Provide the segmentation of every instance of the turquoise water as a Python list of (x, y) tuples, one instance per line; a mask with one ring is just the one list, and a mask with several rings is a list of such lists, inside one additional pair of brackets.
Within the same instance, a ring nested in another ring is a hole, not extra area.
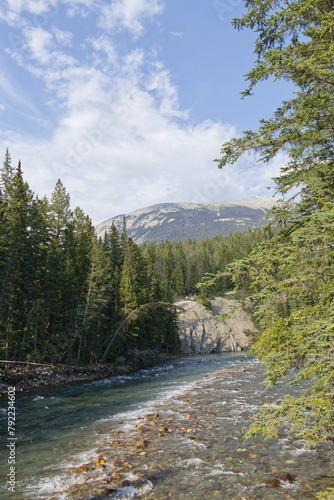
[(227, 366), (253, 362), (253, 358), (245, 353), (197, 356), (173, 360), (157, 367), (139, 371), (133, 374), (86, 383), (81, 383), (63, 386), (43, 388), (16, 396), (16, 481), (16, 492), (12, 493), (6, 490), (6, 476), (9, 472), (7, 440), (7, 400), (5, 395), (0, 401), (0, 420), (2, 440), (5, 446), (1, 447), (0, 456), (1, 498), (27, 499), (32, 498), (48, 498), (60, 477), (72, 463), (81, 463), (93, 455), (100, 436), (119, 428), (121, 420), (123, 425), (132, 425), (136, 417), (142, 412), (148, 411), (151, 406), (171, 396), (182, 392), (194, 382)]

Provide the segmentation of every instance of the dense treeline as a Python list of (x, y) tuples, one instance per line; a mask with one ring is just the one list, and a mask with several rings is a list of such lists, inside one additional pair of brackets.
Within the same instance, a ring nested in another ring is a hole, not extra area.
[(109, 353), (109, 359), (145, 350), (171, 352), (179, 348), (175, 310), (159, 302), (164, 299), (164, 294), (153, 265), (145, 258), (137, 245), (127, 236), (125, 227), (121, 236), (114, 227), (104, 241), (97, 239), (90, 219), (80, 208), (70, 209), (70, 198), (59, 179), (50, 200), (36, 198), (24, 180), (20, 162), (16, 170), (12, 167), (10, 155), (7, 149), (1, 175), (0, 208), (0, 336), (1, 359), (81, 363), (98, 362), (105, 351), (113, 332), (124, 320), (129, 313), (144, 304), (151, 303), (156, 305), (137, 311), (116, 339)]
[[(223, 269), (234, 259), (246, 257), (254, 245), (264, 238), (261, 230), (196, 242), (192, 240), (182, 243), (168, 242), (152, 243), (139, 247), (127, 234), (125, 220), (121, 235), (113, 225), (103, 239), (98, 239), (90, 219), (79, 207), (70, 210), (70, 196), (59, 179), (50, 200), (45, 197), (41, 199), (34, 195), (24, 180), (20, 164), (14, 169), (7, 149), (0, 178), (0, 283), (0, 346), (2, 359), (21, 361), (73, 363), (96, 363), (102, 359), (111, 361), (136, 356), (144, 352), (174, 352), (180, 349), (175, 309), (168, 304), (178, 297), (198, 292), (196, 284), (206, 276)], [(227, 278), (216, 286), (222, 292), (232, 286)], [(110, 342), (120, 325), (124, 325), (109, 349)], [(131, 314), (129, 321), (123, 321)]]
[[(165, 291), (165, 299), (172, 300), (177, 296), (185, 296), (201, 293), (198, 284), (203, 280), (209, 279), (213, 275), (223, 273), (229, 264), (235, 260), (247, 257), (255, 246), (265, 239), (271, 239), (274, 229), (265, 232), (262, 228), (241, 233), (236, 233), (229, 236), (219, 236), (199, 241), (189, 239), (185, 242), (165, 241), (159, 243), (153, 242), (142, 245), (143, 254), (154, 263), (156, 270)], [(221, 280), (217, 281), (211, 291), (217, 293), (223, 293), (228, 290), (233, 290), (234, 285), (229, 276), (224, 276)]]

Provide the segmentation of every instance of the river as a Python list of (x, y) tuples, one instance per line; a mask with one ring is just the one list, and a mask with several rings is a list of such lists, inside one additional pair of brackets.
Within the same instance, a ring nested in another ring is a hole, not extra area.
[[(285, 382), (266, 392), (262, 387), (263, 374), (252, 357), (244, 353), (196, 356), (175, 359), (160, 366), (131, 374), (97, 381), (45, 388), (16, 395), (16, 493), (6, 490), (6, 476), (9, 471), (7, 446), (3, 446), (0, 451), (2, 486), (1, 498), (18, 500), (43, 499), (154, 498), (160, 500), (171, 498), (183, 500), (209, 497), (232, 499), (265, 498), (272, 499), (316, 499), (316, 493), (333, 485), (333, 446), (331, 442), (325, 442), (315, 449), (308, 450), (304, 442), (283, 436), (267, 443), (258, 438), (244, 443), (243, 437), (252, 416), (262, 405), (276, 404), (287, 391)], [(6, 395), (0, 399), (1, 429), (6, 441), (7, 426)], [(103, 464), (91, 471), (89, 465), (102, 458)], [(136, 446), (144, 436), (143, 448)], [(299, 388), (289, 389), (290, 393), (298, 393)], [(82, 464), (88, 464), (88, 468), (76, 469)], [(69, 489), (72, 483), (77, 486)]]

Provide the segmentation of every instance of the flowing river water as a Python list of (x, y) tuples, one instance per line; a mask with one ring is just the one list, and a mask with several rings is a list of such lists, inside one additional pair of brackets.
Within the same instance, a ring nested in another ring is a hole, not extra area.
[(277, 404), (288, 393), (298, 395), (302, 389), (282, 382), (266, 392), (263, 385), (264, 374), (259, 363), (246, 353), (231, 354), (196, 356), (175, 359), (163, 365), (127, 375), (97, 381), (40, 389), (16, 396), (16, 490), (14, 494), (6, 489), (6, 476), (8, 472), (8, 449), (6, 445), (7, 416), (5, 395), (0, 401), (0, 412), (3, 443), (0, 454), (1, 498), (18, 500), (41, 499), (62, 500), (118, 498), (123, 499), (134, 498), (162, 500), (172, 498), (179, 500), (216, 498), (221, 499), (316, 499), (316, 494), (334, 485), (334, 449), (332, 441), (325, 441), (309, 450), (303, 441), (281, 434), (278, 438), (265, 441), (259, 438), (244, 441), (243, 437), (251, 421), (251, 417), (263, 406)]

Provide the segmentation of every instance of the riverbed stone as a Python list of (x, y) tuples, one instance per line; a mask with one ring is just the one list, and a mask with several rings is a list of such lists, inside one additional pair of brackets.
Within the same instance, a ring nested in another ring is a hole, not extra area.
[(273, 479), (266, 480), (265, 482), (265, 486), (268, 487), (278, 487), (280, 486), (280, 482), (277, 478), (273, 478)]
[(147, 448), (147, 447), (149, 443), (147, 440), (141, 440), (143, 441), (139, 441), (136, 445), (137, 448), (142, 449)]
[(292, 483), (296, 481), (296, 479), (289, 473), (283, 473), (278, 476), (279, 480), (284, 481), (282, 482)]
[[(297, 466), (292, 465), (288, 473), (285, 464), (289, 451), (284, 451), (287, 455), (280, 457), (280, 453), (268, 452), (273, 446), (277, 451), (277, 441), (271, 440), (269, 446), (258, 438), (244, 442), (242, 433), (246, 430), (258, 405), (271, 401), (269, 391), (261, 393), (260, 384), (264, 377), (259, 376), (257, 364), (252, 367), (236, 367), (219, 372), (213, 380), (203, 383), (194, 390), (190, 390), (178, 399), (172, 397), (163, 405), (159, 402), (159, 412), (161, 419), (156, 427), (149, 425), (149, 421), (156, 421), (152, 415), (145, 421), (145, 432), (134, 426), (135, 434), (129, 429), (118, 435), (117, 442), (110, 447), (106, 446), (100, 454), (113, 469), (110, 473), (109, 487), (116, 488), (110, 496), (125, 498), (122, 489), (131, 484), (138, 489), (134, 498), (151, 499), (173, 498), (177, 500), (190, 499), (201, 500), (210, 496), (227, 500), (258, 498), (286, 500), (290, 498), (301, 500), (308, 498), (309, 482), (298, 478), (298, 495), (291, 494), (287, 491), (289, 475), (294, 478)], [(89, 494), (95, 488), (100, 493), (103, 485), (101, 481), (107, 475), (97, 468), (88, 475), (95, 484), (87, 482), (85, 491), (77, 484), (74, 489), (68, 489), (65, 496), (69, 500), (78, 500), (82, 498), (98, 498)], [(247, 381), (258, 380), (255, 390), (247, 391), (247, 383), (238, 383), (240, 376), (244, 377), (246, 372), (250, 375)], [(238, 389), (238, 401), (242, 396), (245, 402), (252, 402), (251, 406), (235, 404), (236, 395), (231, 392), (232, 387)], [(136, 446), (144, 440), (150, 446), (142, 449)], [(307, 459), (307, 455), (303, 453), (297, 461)], [(216, 398), (208, 397), (210, 390), (214, 392)], [(321, 446), (333, 446), (330, 441)], [(282, 476), (287, 476), (284, 484)], [(148, 492), (145, 488), (155, 488)], [(197, 419), (187, 418), (196, 415)], [(315, 462), (312, 454), (312, 466)], [(282, 445), (279, 449), (283, 455)], [(228, 388), (229, 392), (223, 392)], [(131, 463), (132, 469), (128, 468)]]

